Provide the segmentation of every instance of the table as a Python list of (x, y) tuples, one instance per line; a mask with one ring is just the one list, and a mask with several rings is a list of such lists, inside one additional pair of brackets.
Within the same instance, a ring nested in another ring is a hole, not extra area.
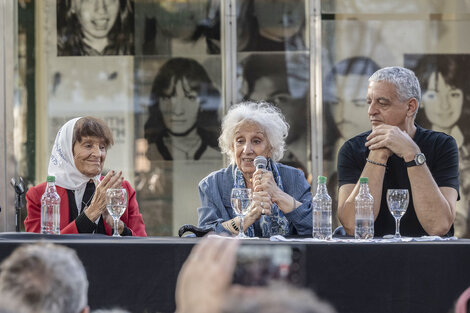
[[(470, 285), (470, 240), (463, 240), (443, 242), (371, 243), (311, 242), (307, 243), (291, 242), (271, 242), (266, 239), (245, 241), (244, 244), (291, 245), (303, 245), (305, 249), (306, 270), (305, 274), (306, 286), (316, 292), (320, 297), (333, 303), (339, 312), (391, 312), (395, 313), (418, 312), (448, 312), (459, 294)], [(0, 233), (0, 260), (4, 260), (18, 245), (44, 240), (65, 245), (76, 250), (86, 269), (90, 283), (89, 294), (89, 303), (92, 309), (107, 308), (118, 306), (135, 313), (144, 312), (173, 312), (175, 308), (174, 293), (178, 272), (198, 238), (157, 237), (141, 238), (115, 238), (93, 235), (63, 235), (57, 236), (22, 233)]]

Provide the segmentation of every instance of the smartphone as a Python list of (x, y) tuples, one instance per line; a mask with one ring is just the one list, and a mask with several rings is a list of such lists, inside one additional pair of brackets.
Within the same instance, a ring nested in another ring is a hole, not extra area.
[(270, 281), (276, 280), (285, 281), (298, 286), (303, 286), (305, 281), (305, 260), (304, 246), (281, 244), (244, 244), (239, 246), (237, 253), (237, 262), (233, 278), (233, 283), (249, 286), (263, 286), (268, 285)]

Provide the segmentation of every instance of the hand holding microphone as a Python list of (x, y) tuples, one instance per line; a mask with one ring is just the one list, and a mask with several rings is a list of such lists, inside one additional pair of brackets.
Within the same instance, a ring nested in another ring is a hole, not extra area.
[(257, 156), (254, 161), (254, 163), (256, 170), (253, 176), (253, 187), (254, 191), (253, 196), (253, 201), (255, 202), (256, 206), (260, 213), (260, 215), (270, 215), (272, 203), (270, 194), (264, 190), (264, 186), (265, 182), (269, 180), (269, 176), (273, 177), (271, 173), (267, 170), (267, 159), (263, 156)]

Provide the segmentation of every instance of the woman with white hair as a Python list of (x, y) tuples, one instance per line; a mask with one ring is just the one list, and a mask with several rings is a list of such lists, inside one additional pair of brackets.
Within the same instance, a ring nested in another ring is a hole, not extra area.
[[(231, 208), (231, 188), (250, 188), (254, 194), (250, 209), (243, 221), (243, 230), (248, 236), (268, 237), (279, 234), (284, 235), (310, 235), (312, 230), (312, 199), (311, 188), (306, 180), (303, 171), (276, 162), (283, 156), (289, 126), (279, 109), (265, 102), (245, 102), (232, 107), (224, 118), (222, 125), (222, 133), (218, 140), (221, 150), (231, 159), (228, 167), (212, 173), (199, 183), (199, 189), (201, 205), (198, 209), (199, 227), (213, 230), (218, 233), (238, 234), (240, 230), (240, 222)], [(254, 160), (257, 156), (264, 156), (268, 159), (267, 170), (255, 169)]]

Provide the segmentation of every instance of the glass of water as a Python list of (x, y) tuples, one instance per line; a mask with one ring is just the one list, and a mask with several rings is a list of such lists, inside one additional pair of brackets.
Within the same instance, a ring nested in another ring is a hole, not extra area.
[(409, 201), (409, 191), (406, 189), (387, 189), (387, 203), (390, 211), (392, 215), (395, 219), (396, 229), (394, 238), (401, 238), (400, 231), (400, 219), (405, 213), (407, 209)]
[(244, 217), (250, 209), (250, 205), (252, 200), (252, 194), (251, 189), (247, 188), (233, 188), (231, 192), (231, 204), (235, 214), (239, 217), (240, 222), (239, 233), (237, 238), (247, 238), (243, 230), (244, 228), (243, 223)]
[(108, 189), (106, 192), (106, 206), (109, 213), (113, 219), (114, 225), (114, 230), (113, 237), (120, 237), (118, 229), (118, 223), (120, 218), (126, 209), (127, 207), (127, 194), (126, 189), (120, 188), (116, 189)]

